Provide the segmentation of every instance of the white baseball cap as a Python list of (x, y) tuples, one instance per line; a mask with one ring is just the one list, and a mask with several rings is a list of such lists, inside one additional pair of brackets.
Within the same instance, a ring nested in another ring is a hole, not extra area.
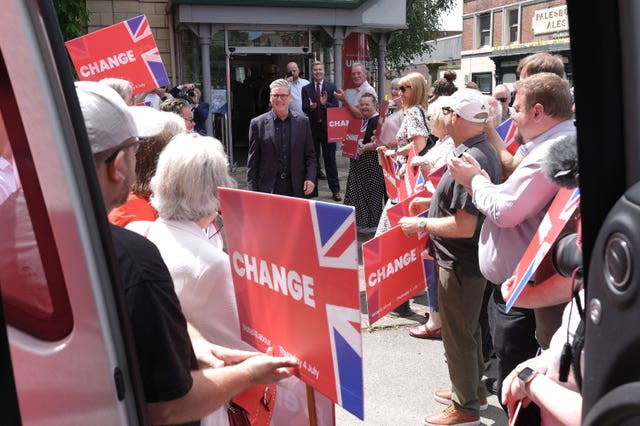
[(473, 123), (485, 123), (488, 121), (490, 108), (486, 96), (476, 89), (462, 88), (453, 93), (451, 96), (442, 96), (438, 98), (443, 107), (449, 107), (462, 118)]
[(131, 137), (150, 137), (158, 134), (164, 129), (164, 121), (153, 119), (148, 119), (149, 115), (144, 115), (145, 119), (141, 120), (135, 120), (130, 109), (116, 91), (103, 83), (88, 81), (75, 82), (77, 95), (83, 115), (92, 153), (96, 154), (118, 146)]

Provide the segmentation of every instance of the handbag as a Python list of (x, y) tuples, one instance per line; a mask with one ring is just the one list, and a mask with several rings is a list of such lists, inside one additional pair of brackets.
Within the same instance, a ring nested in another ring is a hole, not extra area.
[(275, 385), (258, 385), (252, 387), (237, 395), (230, 402), (227, 410), (230, 426), (266, 426), (270, 423), (275, 405), (276, 389)]
[(247, 411), (242, 407), (231, 401), (228, 406), (227, 411), (230, 426), (251, 426)]
[(429, 134), (427, 138), (426, 139), (426, 144), (425, 148), (417, 155), (423, 155), (432, 148), (436, 144), (439, 139), (438, 137), (432, 134), (426, 119), (424, 112), (421, 107), (419, 110), (420, 110), (425, 126), (429, 132)]

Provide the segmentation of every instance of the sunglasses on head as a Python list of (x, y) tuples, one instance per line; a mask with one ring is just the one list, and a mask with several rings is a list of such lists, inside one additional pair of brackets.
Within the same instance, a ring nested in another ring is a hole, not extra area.
[(404, 93), (407, 89), (411, 89), (411, 86), (408, 85), (404, 86), (406, 85), (401, 85), (400, 87), (399, 85), (399, 90)]

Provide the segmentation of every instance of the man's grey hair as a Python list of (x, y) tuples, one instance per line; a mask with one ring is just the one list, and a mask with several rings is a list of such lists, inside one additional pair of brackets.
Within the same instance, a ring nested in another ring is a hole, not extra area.
[(152, 192), (151, 203), (161, 218), (171, 220), (196, 221), (214, 215), (219, 207), (217, 192), (217, 187), (236, 187), (236, 183), (230, 176), (228, 172), (228, 160), (221, 142), (214, 138), (193, 133), (189, 134), (180, 134), (174, 137), (160, 155), (156, 172), (150, 183)]
[(272, 90), (275, 88), (280, 87), (286, 87), (290, 95), (291, 90), (291, 87), (289, 82), (285, 79), (277, 79), (270, 84), (269, 88)]
[(369, 72), (367, 68), (364, 64), (365, 63), (360, 62), (356, 62), (351, 65), (351, 69), (358, 67), (362, 68), (363, 72), (368, 75)]

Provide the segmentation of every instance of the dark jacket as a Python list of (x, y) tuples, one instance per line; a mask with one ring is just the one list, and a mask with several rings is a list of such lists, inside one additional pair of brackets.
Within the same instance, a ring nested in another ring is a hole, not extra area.
[(316, 110), (310, 110), (310, 101), (317, 103), (320, 110), (322, 126), (326, 133), (327, 115), (327, 108), (340, 106), (334, 95), (336, 88), (335, 84), (324, 80), (322, 86), (322, 92), (327, 92), (328, 96), (326, 105), (322, 106), (317, 98), (315, 88), (315, 82), (312, 82), (302, 88), (302, 109), (307, 115), (311, 123), (314, 123), (317, 118), (316, 114)]
[[(248, 189), (254, 191), (273, 193), (279, 167), (277, 148), (274, 131), (275, 127), (274, 120), (276, 116), (272, 110), (251, 120), (249, 132), (248, 165)], [(290, 172), (293, 189), (293, 195), (297, 197), (304, 197), (304, 181), (308, 180), (314, 182), (316, 175), (316, 160), (308, 117), (290, 110), (289, 115), (291, 122), (291, 135)]]

